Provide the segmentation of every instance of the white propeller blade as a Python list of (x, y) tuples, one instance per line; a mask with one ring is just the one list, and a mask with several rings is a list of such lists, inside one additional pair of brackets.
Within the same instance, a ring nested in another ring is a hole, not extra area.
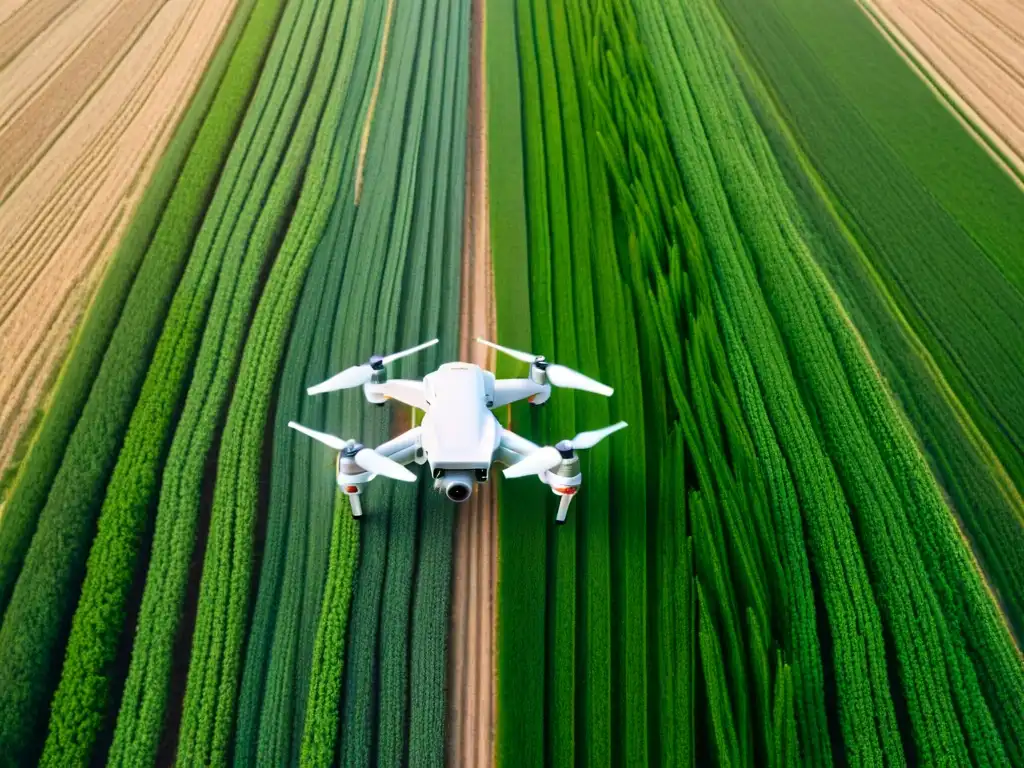
[[(369, 448), (363, 448), (354, 455), (353, 459), (357, 465), (368, 472), (406, 482), (416, 482), (416, 476), (410, 471), (397, 462)], [(288, 426), (336, 450), (341, 451), (345, 449), (353, 442), (307, 428), (295, 422), (289, 422)]]
[(514, 358), (527, 363), (532, 363), (539, 359), (538, 356), (499, 345), (479, 337), (477, 337), (476, 341), (506, 354)]
[(365, 448), (356, 453), (354, 460), (359, 466), (370, 472), (404, 482), (416, 482), (416, 476), (409, 470), (393, 460), (369, 448)]
[(295, 422), (289, 421), (288, 426), (336, 450), (344, 450), (350, 442), (329, 434), (316, 431), (305, 427)]
[(599, 430), (588, 431), (580, 433), (570, 441), (571, 447), (575, 450), (591, 448), (606, 437), (628, 426), (626, 421), (621, 421), (613, 425)]
[[(519, 462), (503, 470), (504, 477), (515, 478), (539, 474), (555, 468), (562, 460), (562, 455), (559, 448), (546, 446), (525, 457)], [(559, 447), (563, 449), (581, 450), (591, 448), (597, 444), (606, 437), (628, 426), (626, 421), (621, 421), (615, 424), (602, 429), (582, 432), (571, 440), (559, 443)]]
[(307, 394), (313, 395), (360, 386), (370, 381), (373, 373), (372, 367), (368, 364), (363, 364), (346, 369), (321, 383), (307, 388)]
[[(357, 387), (370, 382), (374, 369), (370, 362), (350, 367), (322, 382), (307, 389), (308, 395), (315, 395), (327, 392)], [(435, 339), (408, 349), (380, 358), (381, 365), (385, 366), (399, 359), (416, 353), (439, 343), (439, 339)]]
[(561, 462), (562, 457), (558, 450), (553, 447), (548, 446), (542, 448), (527, 456), (517, 463), (504, 469), (503, 473), (506, 478), (517, 478), (532, 475), (537, 475), (554, 468)]
[(564, 366), (550, 363), (545, 370), (549, 382), (557, 387), (574, 389), (586, 391), (606, 396), (612, 396), (614, 389), (580, 373)]
[[(573, 389), (586, 391), (606, 396), (612, 396), (614, 389), (563, 365), (548, 363), (543, 367), (549, 382), (556, 387)], [(514, 358), (531, 364), (543, 360), (543, 357), (505, 347), (478, 337), (478, 342), (502, 352)]]
[(439, 343), (439, 339), (436, 338), (432, 340), (411, 348), (383, 357), (382, 362), (385, 366), (397, 360), (416, 353)]

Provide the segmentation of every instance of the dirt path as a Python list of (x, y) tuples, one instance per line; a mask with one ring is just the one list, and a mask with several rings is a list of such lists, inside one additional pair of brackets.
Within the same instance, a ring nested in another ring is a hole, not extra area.
[[(71, 336), (147, 182), (229, 20), (236, 0), (160, 0), (151, 3), (78, 0), (50, 23), (0, 71), (0, 159), (0, 300), (0, 468), (5, 467), (21, 434), (63, 360)], [(60, 4), (48, 3), (53, 12)]]
[(1008, 0), (860, 0), (862, 6), (894, 41), (911, 52), (913, 63), (942, 87), (946, 96), (978, 126), (1020, 174), (1024, 174), (1024, 8)]
[[(450, 652), (449, 719), (448, 764), (455, 766), (493, 766), (495, 703), (494, 674), (494, 648), (497, 516), (494, 480), (487, 484), (479, 487), (470, 501), (459, 510), (456, 532)], [(467, 148), (467, 186), (463, 262), (461, 288), (460, 359), (493, 369), (493, 353), (472, 340), (477, 336), (495, 338), (493, 283), (489, 246), (484, 20), (485, 4), (482, 0), (472, 0), (471, 62)]]

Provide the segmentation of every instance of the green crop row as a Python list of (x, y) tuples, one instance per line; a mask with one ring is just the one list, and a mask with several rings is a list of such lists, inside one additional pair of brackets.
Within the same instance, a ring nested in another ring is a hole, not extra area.
[[(367, 166), (379, 170), (364, 186), (359, 214), (365, 227), (352, 247), (360, 255), (355, 294), (345, 306), (345, 324), (351, 350), (369, 338), (377, 351), (411, 345), (437, 334), (442, 346), (398, 365), (395, 375), (420, 376), (453, 355), (457, 347), (458, 292), (465, 168), (465, 117), (468, 76), (468, 2), (453, 3), (428, 2), (417, 8), (395, 4), (392, 32), (367, 154)], [(367, 498), (368, 515), (360, 524), (362, 534), (341, 707), (341, 761), (347, 765), (395, 765), (444, 753), (444, 682), (446, 635), (421, 629), (447, 623), (452, 548), (450, 507), (417, 503), (417, 488), (381, 488)], [(380, 418), (364, 418), (364, 433), (382, 435)], [(358, 423), (362, 408), (346, 407), (344, 423)], [(412, 700), (430, 702), (430, 709), (418, 714), (409, 707)], [(414, 659), (431, 661), (432, 668), (413, 667)], [(421, 515), (449, 517), (423, 524)], [(437, 537), (438, 525), (450, 535)]]
[[(261, 52), (251, 52), (258, 58), (251, 70), (235, 71), (226, 91), (218, 90), (248, 13), (244, 5), (221, 53), (217, 57), (166, 160), (108, 274), (64, 376), (52, 410), (5, 515), (3, 531), (5, 572), (3, 601), (7, 610), (1, 635), (11, 637), (2, 648), (7, 660), (0, 713), (7, 752), (17, 763), (38, 752), (44, 741), (39, 721), (58, 681), (58, 670), (105, 487), (116, 458), (158, 336), (197, 227), (218, 178), (227, 146), (238, 126), (237, 114), (248, 99)], [(34, 519), (45, 498), (47, 502), (9, 605), (5, 605)], [(180, 171), (178, 182), (164, 209), (169, 177)], [(97, 373), (96, 364), (105, 338), (111, 340)], [(137, 268), (138, 273), (126, 302), (121, 298)], [(118, 625), (112, 636), (100, 642), (117, 643)], [(82, 405), (88, 382), (93, 383), (87, 402)], [(120, 318), (111, 337), (113, 318)], [(55, 460), (63, 461), (55, 475)], [(273, 17), (262, 21), (272, 27)], [(103, 681), (96, 694), (103, 696)]]
[[(722, 0), (729, 21), (793, 131), (794, 136), (837, 203), (844, 225), (855, 233), (881, 291), (887, 294), (965, 409), (1020, 494), (1024, 488), (1024, 415), (1016, 385), (1024, 373), (1024, 350), (1016, 341), (1024, 324), (1024, 271), (1018, 258), (1024, 234), (1024, 203), (1013, 181), (985, 153), (883, 37), (857, 3), (843, 2), (812, 6), (785, 0), (759, 4)], [(858, 303), (845, 281), (837, 284), (844, 302)], [(925, 430), (943, 430), (936, 419), (926, 416)], [(1009, 540), (1002, 549), (1012, 558)]]
[[(286, 200), (308, 161), (302, 190), (250, 327), (220, 448), (209, 541), (207, 546), (178, 747), (178, 764), (226, 764), (232, 740), (236, 698), (241, 676), (243, 645), (247, 620), (262, 441), (270, 398), (299, 294), (317, 244), (324, 232), (341, 176), (343, 158), (336, 134), (363, 30), (363, 2), (336, 2), (326, 20), (327, 30), (319, 54), (318, 65), (289, 148), (279, 170), (280, 199)], [(278, 197), (275, 183), (268, 202)], [(311, 153), (309, 143), (317, 137)]]
[(332, 764), (336, 747), (338, 711), (344, 662), (345, 637), (358, 551), (358, 525), (350, 515), (347, 503), (338, 503), (335, 508), (326, 583), (323, 593), (323, 604), (317, 629), (315, 649), (312, 657), (309, 691), (301, 743), (300, 765), (304, 768), (315, 768)]
[[(85, 581), (72, 625), (60, 684), (51, 706), (50, 726), (42, 764), (59, 766), (86, 764), (107, 714), (111, 670), (125, 618), (125, 605), (149, 526), (147, 516), (156, 493), (164, 451), (186, 385), (191, 362), (213, 290), (213, 278), (206, 278), (204, 290), (199, 278), (207, 268), (204, 251), (197, 251), (189, 262), (173, 302), (109, 485), (88, 562)], [(181, 175), (182, 185), (219, 164), (216, 159), (226, 155), (249, 94), (253, 86), (283, 4), (275, 0), (239, 7), (227, 43), (234, 51), (224, 79)], [(238, 39), (237, 49), (231, 41)]]
[(815, 173), (808, 159), (784, 129), (766, 94), (749, 77), (745, 83), (754, 107), (771, 147), (816, 239), (815, 258), (839, 294), (872, 355), (925, 446), (935, 472), (952, 500), (989, 579), (995, 587), (1018, 634), (1024, 630), (1024, 560), (1024, 502), (986, 438), (942, 373), (932, 354), (907, 320), (905, 312), (872, 265), (872, 247), (857, 241)]
[[(656, 407), (655, 412), (673, 409), (679, 430), (665, 434), (666, 415), (646, 424), (647, 434), (660, 440), (652, 453), (662, 459), (654, 473), (661, 476), (650, 544), (656, 578), (652, 585), (652, 671), (650, 745), (650, 756), (668, 764), (700, 762), (710, 753), (720, 762), (772, 764), (780, 727), (788, 733), (796, 722), (791, 706), (783, 706), (777, 726), (770, 713), (779, 707), (770, 690), (769, 649), (785, 636), (783, 606), (789, 598), (811, 606), (797, 615), (811, 626), (809, 648), (791, 642), (785, 652), (810, 657), (809, 670), (819, 670), (816, 684), (807, 686), (809, 751), (815, 764), (827, 764), (829, 755), (819, 747), (825, 729), (823, 695), (814, 629), (813, 596), (796, 590), (789, 596), (780, 586), (781, 566), (767, 500), (751, 438), (739, 415), (738, 389), (727, 364), (723, 340), (714, 317), (708, 255), (683, 192), (683, 185), (665, 129), (635, 17), (626, 4), (598, 4), (596, 72), (589, 77), (595, 106), (595, 130), (616, 195), (615, 208), (626, 246), (619, 260), (637, 306), (649, 306), (638, 323), (642, 349), (653, 347), (647, 358), (664, 362), (643, 367), (671, 393), (671, 405)], [(714, 711), (711, 738), (706, 741), (693, 732), (693, 684), (702, 682), (700, 711)], [(691, 670), (695, 627), (701, 640), (699, 675)], [(788, 669), (779, 659), (774, 670), (776, 679)], [(693, 617), (695, 591), (700, 594), (698, 619)], [(657, 396), (645, 394), (645, 404), (657, 404)], [(666, 486), (664, 479), (670, 474), (679, 478)], [(669, 632), (683, 636), (675, 643)]]
[[(611, 469), (610, 594), (613, 654), (606, 679), (601, 662), (602, 615), (589, 597), (601, 595), (605, 577), (572, 526), (547, 537), (533, 516), (510, 523), (503, 511), (527, 496), (502, 489), (498, 656), (498, 755), (501, 763), (574, 762), (581, 739), (592, 763), (712, 760), (737, 764), (829, 764), (836, 749), (848, 760), (903, 762), (905, 743), (922, 759), (999, 763), (1018, 755), (1019, 656), (911, 433), (810, 253), (815, 240), (774, 159), (737, 76), (733, 44), (711, 4), (608, 3), (515, 5), (515, 52), (494, 28), (489, 34), (506, 60), (491, 64), (489, 87), (520, 85), (522, 134), (501, 123), (503, 156), (511, 143), (523, 150), (517, 177), (500, 189), (495, 222), (515, 211), (514, 186), (524, 183), (528, 242), (495, 228), (495, 270), (511, 273), (525, 260), (530, 287), (531, 347), (573, 364), (579, 294), (593, 289), (601, 310), (593, 330), (610, 370), (601, 370), (641, 432)], [(547, 583), (518, 564), (546, 552)], [(560, 431), (557, 412), (533, 425), (545, 440)], [(908, 718), (901, 733), (890, 687), (894, 683)], [(567, 269), (583, 252), (596, 277)], [(498, 287), (499, 331), (512, 284)], [(838, 708), (826, 709), (826, 680), (834, 681)], [(681, 474), (678, 489), (660, 487), (667, 471)], [(683, 642), (666, 641), (666, 627), (683, 628)], [(597, 587), (579, 588), (580, 572)]]
[(301, 166), (311, 146), (315, 125), (306, 117), (304, 134), (295, 131), (304, 104), (318, 116), (324, 104), (307, 98), (307, 88), (319, 57), (328, 9), (313, 2), (294, 2), (287, 4), (243, 131), (232, 152), (232, 166), (195, 248), (210, 251), (218, 266), (216, 285), (183, 410), (172, 440), (163, 475), (150, 563), (111, 754), (111, 763), (151, 764), (163, 729), (173, 645), (183, 606), (200, 504), (200, 489), (209, 450), (220, 421), (230, 384), (236, 369), (259, 282), (301, 179)]
[[(539, 564), (545, 560), (549, 496), (534, 483), (520, 482), (498, 484), (498, 574), (496, 612), (496, 683), (497, 687), (496, 760), (503, 765), (539, 765), (544, 760), (544, 739), (545, 573)], [(532, 348), (531, 306), (523, 131), (524, 99), (518, 97), (526, 86), (520, 75), (515, 1), (487, 2), (486, 33), (489, 210), (498, 338), (502, 343), (525, 351)], [(530, 426), (531, 410), (526, 403), (511, 408), (511, 428), (524, 431)], [(501, 376), (520, 375), (521, 366), (499, 355), (496, 373)]]
[[(692, 75), (685, 108), (717, 119), (704, 122), (700, 133), (681, 125), (672, 134), (685, 171), (697, 168), (687, 188), (708, 194), (708, 206), (694, 205), (706, 233), (716, 224), (732, 225), (748, 247), (736, 247), (740, 240), (712, 242), (712, 258), (727, 311), (734, 314), (758, 373), (772, 371), (767, 354), (763, 369), (756, 354), (760, 347), (799, 376), (804, 412), (813, 411), (819, 438), (834, 468), (833, 495), (844, 494), (857, 525), (856, 542), (863, 553), (881, 616), (893, 644), (892, 670), (901, 687), (910, 722), (909, 734), (920, 758), (999, 762), (1016, 753), (1017, 736), (1012, 701), (1020, 680), (1019, 657), (1015, 665), (1012, 640), (984, 589), (935, 483), (875, 370), (813, 263), (797, 213), (732, 69), (719, 20), (709, 4), (694, 4), (653, 17), (645, 32), (655, 39), (659, 22), (679, 43), (681, 66)], [(881, 680), (872, 706), (860, 707), (858, 716), (865, 727), (876, 728), (867, 718), (891, 706), (883, 698)], [(842, 718), (850, 718), (853, 702), (843, 702), (843, 677), (849, 662), (836, 660)], [(845, 723), (845, 749), (863, 750), (868, 741)], [(764, 388), (775, 393), (785, 389), (785, 376), (774, 376)], [(808, 488), (829, 486), (829, 474), (807, 477)], [(798, 445), (781, 434), (784, 450), (797, 451)], [(835, 581), (819, 572), (823, 592)], [(761, 318), (744, 330), (748, 311)], [(997, 665), (1003, 672), (997, 683), (992, 674)], [(831, 635), (836, 643), (842, 631), (836, 626)], [(829, 521), (834, 531), (838, 517), (832, 512)], [(970, 611), (970, 624), (960, 617)]]
[[(303, 729), (306, 688), (315, 685), (318, 697), (329, 695), (325, 679), (303, 685), (299, 677), (313, 664), (314, 643), (331, 538), (334, 498), (333, 464), (327, 452), (286, 427), (289, 420), (318, 425), (323, 424), (323, 398), (308, 398), (304, 392), (309, 383), (327, 378), (336, 307), (347, 260), (347, 242), (339, 231), (351, 226), (354, 209), (351, 196), (360, 125), (367, 110), (372, 72), (383, 16), (382, 10), (364, 9), (364, 25), (336, 138), (345, 145), (342, 176), (329, 222), (317, 249), (299, 302), (289, 348), (283, 364), (275, 418), (267, 528), (256, 604), (248, 639), (235, 738), (235, 763), (283, 765), (297, 755), (304, 732), (322, 746), (325, 733)], [(331, 610), (331, 627), (347, 624), (349, 592)], [(343, 648), (319, 650), (331, 668), (343, 658)], [(347, 557), (335, 567), (354, 571), (355, 561)], [(330, 576), (339, 584), (351, 584), (352, 574)], [(358, 546), (358, 532), (353, 529), (351, 545)], [(335, 697), (340, 689), (340, 678), (334, 681)]]
[[(422, 124), (416, 136), (421, 146), (411, 182), (414, 196), (410, 213), (408, 242), (400, 283), (393, 288), (390, 304), (398, 314), (397, 345), (405, 349), (435, 335), (443, 340), (435, 354), (428, 353), (399, 367), (399, 375), (417, 376), (455, 357), (458, 347), (459, 308), (454, 298), (460, 281), (464, 203), (469, 51), (469, 1), (438, 5), (431, 35), (423, 36), (424, 55), (429, 44), (428, 66), (412, 87), (424, 95)], [(388, 529), (387, 562), (380, 614), (375, 764), (399, 766), (415, 759), (424, 765), (445, 757), (444, 692), (447, 624), (441, 633), (421, 630), (447, 620), (453, 547), (451, 532), (456, 510), (427, 485), (422, 488), (396, 488), (387, 515), (393, 516)], [(418, 668), (419, 677), (412, 678), (412, 659), (417, 657), (431, 665)], [(417, 717), (413, 695), (428, 709)], [(425, 16), (423, 30), (430, 30)], [(437, 535), (447, 529), (448, 537)]]

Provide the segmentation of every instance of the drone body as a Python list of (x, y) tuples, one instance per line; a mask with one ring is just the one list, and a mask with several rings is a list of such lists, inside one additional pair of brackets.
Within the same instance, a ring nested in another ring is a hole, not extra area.
[(403, 379), (387, 380), (386, 364), (436, 344), (436, 340), (386, 357), (373, 356), (367, 364), (355, 366), (308, 390), (310, 395), (361, 386), (368, 401), (380, 405), (394, 399), (424, 412), (420, 425), (373, 449), (292, 423), (288, 425), (339, 451), (337, 466), (337, 481), (341, 491), (350, 497), (354, 517), (362, 514), (359, 496), (366, 484), (379, 475), (413, 483), (417, 477), (405, 467), (409, 464), (428, 465), (436, 487), (454, 502), (465, 502), (471, 495), (477, 483), (488, 482), (492, 463), (506, 464), (505, 477), (536, 475), (561, 498), (556, 522), (564, 523), (570, 501), (583, 481), (575, 449), (592, 447), (604, 437), (626, 426), (624, 421), (601, 430), (581, 434), (554, 447), (541, 447), (501, 426), (491, 410), (525, 399), (538, 406), (549, 399), (552, 384), (609, 396), (613, 390), (570, 369), (545, 362), (543, 358), (511, 350), (477, 339), (483, 343), (532, 364), (529, 379), (500, 379), (476, 365), (462, 362), (446, 363), (420, 381)]

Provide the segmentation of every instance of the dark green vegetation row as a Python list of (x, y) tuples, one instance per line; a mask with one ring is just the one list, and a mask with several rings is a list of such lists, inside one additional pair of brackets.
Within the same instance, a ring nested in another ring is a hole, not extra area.
[[(363, 499), (365, 518), (353, 524), (347, 503), (336, 501), (332, 452), (295, 435), (286, 425), (291, 419), (372, 445), (388, 436), (388, 412), (367, 408), (359, 392), (309, 398), (305, 387), (366, 356), (441, 335), (445, 344), (407, 362), (405, 376), (421, 375), (455, 352), (458, 305), (441, 297), (458, 289), (465, 153), (465, 96), (468, 73), (468, 3), (427, 3), (423, 7), (371, 5), (353, 77), (367, 85), (362, 109), (345, 111), (339, 136), (346, 141), (339, 194), (298, 305), (277, 402), (268, 528), (254, 620), (250, 631), (235, 747), (236, 763), (326, 765), (339, 749), (344, 764), (439, 764), (444, 754), (444, 672), (452, 546), (452, 511), (427, 488), (419, 502), (417, 489), (377, 483)], [(354, 202), (358, 141), (378, 66), (381, 80), (367, 146), (367, 175), (358, 207)]]
[[(111, 674), (124, 627), (129, 589), (138, 573), (139, 554), (149, 537), (148, 515), (155, 496), (168, 437), (183, 394), (202, 323), (206, 318), (213, 281), (208, 275), (203, 283), (206, 289), (197, 288), (205, 269), (216, 275), (217, 261), (209, 266), (199, 250), (191, 256), (167, 318), (106, 493), (66, 651), (60, 685), (52, 703), (49, 733), (42, 763), (49, 765), (74, 765), (87, 763), (100, 729), (109, 722)], [(193, 177), (188, 168), (209, 164), (208, 156), (199, 150), (216, 137), (221, 139), (209, 145), (218, 158), (227, 154), (228, 143), (237, 124), (233, 116), (242, 114), (243, 103), (231, 98), (233, 88), (246, 83), (245, 96), (254, 84), (282, 4), (266, 1), (238, 9), (236, 20), (245, 31), (231, 57), (224, 84), (183, 173), (183, 184)]]
[[(332, 4), (300, 1), (287, 3), (247, 122), (250, 131), (235, 146), (238, 175), (231, 185), (221, 185), (216, 218), (209, 215), (196, 249), (209, 249), (222, 262), (181, 416), (174, 431), (162, 477), (151, 557), (111, 754), (114, 764), (152, 764), (162, 734), (172, 671), (172, 652), (183, 609), (202, 501), (201, 492), (208, 454), (215, 442), (250, 324), (263, 274), (275, 256), (299, 188), (337, 60), (337, 46), (330, 55), (324, 42)], [(202, 624), (197, 620), (194, 638), (202, 635)], [(215, 545), (212, 526), (207, 548)]]
[[(510, 764), (527, 764), (546, 756), (559, 763), (581, 760), (588, 764), (688, 763), (694, 758), (693, 717), (711, 707), (726, 759), (792, 760), (796, 755), (791, 691), (770, 692), (768, 669), (785, 681), (791, 673), (769, 649), (765, 562), (777, 572), (777, 556), (763, 520), (752, 530), (750, 513), (765, 515), (766, 502), (747, 433), (735, 415), (739, 406), (713, 321), (705, 257), (685, 203), (664, 133), (657, 124), (645, 62), (636, 44), (636, 22), (627, 4), (517, 6), (524, 133), (509, 139), (524, 144), (533, 348), (601, 376), (617, 390), (611, 403), (580, 395), (555, 394), (562, 412), (536, 425), (539, 437), (556, 439), (619, 417), (631, 421), (630, 442), (608, 453), (606, 448), (589, 452), (585, 487), (569, 524), (549, 534), (550, 516), (515, 506), (531, 492), (503, 486), (499, 586), (499, 759)], [(702, 601), (700, 706), (694, 707), (694, 612), (697, 606), (690, 538), (700, 542), (698, 568), (713, 602)], [(691, 337), (694, 375), (671, 394), (662, 386), (667, 362), (674, 365)], [(722, 568), (725, 557), (743, 558), (749, 571), (732, 579)], [(636, 89), (647, 99), (636, 121), (625, 116)], [(523, 579), (547, 552), (549, 579)], [(494, 226), (517, 201), (492, 199)], [(683, 465), (697, 456), (700, 474), (683, 483)], [(664, 187), (659, 188), (643, 153), (654, 155)], [(732, 398), (719, 409), (710, 392), (718, 385)], [(502, 241), (495, 235), (495, 270), (504, 270)], [(737, 675), (728, 691), (724, 671), (726, 657)], [(506, 339), (502, 296), (499, 290), (499, 334)], [(507, 75), (495, 60), (488, 85)], [(705, 401), (698, 415), (687, 404), (694, 395)], [(726, 626), (724, 657), (715, 623)], [(757, 707), (746, 703), (757, 678)], [(684, 242), (689, 250), (685, 267), (678, 255)], [(637, 75), (637, 85), (622, 76), (626, 71)], [(552, 513), (547, 493), (538, 499)], [(735, 722), (729, 700), (740, 709)], [(502, 34), (496, 20), (491, 39)]]
[[(441, 335), (446, 343), (404, 366), (406, 376), (419, 375), (456, 354), (464, 199), (469, 0), (412, 5), (351, 0), (244, 0), (100, 294), (110, 303), (89, 315), (96, 338), (83, 338), (65, 374), (54, 410), (14, 493), (1, 535), (12, 600), (0, 633), (23, 639), (5, 645), (3, 764), (30, 764), (42, 748), (45, 765), (253, 764), (329, 765), (339, 753), (340, 723), (350, 718), (342, 748), (366, 763), (437, 765), (444, 760), (445, 676), (454, 514), (430, 489), (377, 483), (367, 499), (366, 538), (336, 495), (333, 454), (286, 429), (290, 418), (375, 443), (389, 436), (388, 411), (366, 408), (360, 393), (308, 399), (304, 388), (367, 355)], [(369, 171), (357, 206), (355, 170), (364, 158)], [(114, 335), (101, 367), (98, 359), (104, 326)], [(68, 415), (90, 395), (78, 424)]]
[[(581, 348), (596, 337), (579, 297), (596, 295), (600, 374), (617, 389), (611, 413), (642, 427), (639, 444), (619, 441), (611, 461), (610, 548), (589, 548), (602, 517), (576, 510), (576, 527), (547, 533), (528, 491), (506, 485), (502, 491), (498, 653), (499, 689), (498, 756), (506, 765), (557, 762), (704, 764), (952, 763), (1013, 764), (1020, 760), (1024, 671), (1019, 652), (908, 422), (892, 397), (815, 256), (821, 249), (837, 261), (865, 253), (862, 229), (852, 236), (796, 152), (786, 165), (787, 129), (760, 96), (757, 75), (743, 66), (715, 4), (647, 2), (533, 3), (493, 3), (491, 94), (516, 85), (523, 97), (517, 122), (505, 106), (493, 124), (491, 147), (513, 144), (522, 155), (490, 161), (509, 175), (493, 200), (496, 273), (520, 274), (530, 283), (529, 303), (497, 286), (501, 339), (582, 366)], [(1004, 503), (1008, 487), (981, 447), (959, 498)], [(581, 395), (567, 417), (564, 393), (557, 394), (562, 410), (533, 424), (539, 436), (556, 440), (582, 421)], [(908, 333), (903, 347), (917, 355), (899, 369), (932, 372)], [(497, 224), (511, 215), (526, 223), (527, 241)], [(933, 400), (952, 412), (956, 401), (932, 381)], [(508, 333), (529, 310), (530, 340)], [(881, 282), (867, 308), (889, 310)], [(1014, 533), (1006, 505), (997, 524)], [(540, 560), (548, 562), (548, 581), (535, 574)], [(588, 484), (602, 470), (585, 464)], [(592, 213), (582, 233), (578, 209)], [(571, 271), (585, 257), (591, 273)], [(976, 440), (969, 422), (953, 422)]]
[[(991, 160), (852, 2), (818, 4), (789, 0), (750, 4), (744, 0), (722, 0), (721, 7), (765, 89), (757, 95), (759, 115), (784, 174), (817, 234), (815, 254), (925, 446), (932, 468), (952, 501), (984, 569), (1002, 601), (1019, 638), (1024, 630), (1024, 430), (1024, 418), (1019, 391), (1024, 375), (1024, 272), (1020, 256), (1024, 233), (1024, 199), (1011, 178)], [(771, 126), (776, 108), (789, 126), (788, 136)]]
[[(365, 179), (351, 251), (360, 255), (344, 288), (351, 291), (336, 337), (345, 356), (406, 347), (439, 335), (443, 343), (396, 366), (395, 375), (420, 376), (456, 355), (465, 174), (466, 110), (469, 57), (469, 1), (431, 1), (416, 6), (394, 3), (392, 32), (365, 166), (376, 171)], [(375, 489), (365, 500), (369, 514), (360, 524), (360, 551), (340, 698), (339, 763), (350, 766), (437, 764), (444, 756), (444, 688), (454, 512), (450, 504), (440, 502), (422, 470), (419, 486), (393, 484)], [(353, 397), (343, 403), (338, 417), (327, 410), (328, 426), (337, 424), (343, 435), (377, 440), (388, 435), (388, 412), (370, 409)], [(316, 753), (302, 756), (307, 765), (315, 764)], [(362, 434), (352, 434), (361, 422)]]
[[(59, 383), (57, 393), (7, 508), (0, 531), (0, 610), (5, 610), (3, 629), (4, 680), (0, 694), (0, 718), (4, 759), (18, 765), (31, 761), (42, 746), (46, 706), (58, 680), (61, 659), (105, 486), (114, 464), (174, 291), (253, 87), (275, 14), (261, 13), (260, 25), (246, 26), (254, 3), (241, 3), (172, 143), (109, 269)], [(59, 764), (79, 763), (95, 736), (105, 705), (107, 668), (112, 645), (120, 635), (123, 596), (111, 595), (112, 618), (101, 605), (95, 618), (115, 634), (84, 650), (88, 671), (73, 665), (83, 676), (82, 698), (73, 703), (80, 724), (54, 735), (56, 748), (72, 751)], [(132, 568), (130, 560), (113, 564), (113, 569)]]

